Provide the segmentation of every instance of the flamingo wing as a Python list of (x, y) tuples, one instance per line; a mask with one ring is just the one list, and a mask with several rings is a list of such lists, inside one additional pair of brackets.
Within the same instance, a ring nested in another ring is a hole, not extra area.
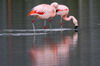
[[(47, 19), (51, 17), (54, 17), (56, 12), (57, 11), (53, 9), (55, 8), (47, 4), (41, 4), (39, 5), (38, 5), (33, 8), (32, 8), (31, 12), (29, 12), (28, 16), (33, 15), (39, 15), (37, 16), (43, 19)], [(55, 13), (54, 14), (54, 12), (55, 12)]]
[(67, 6), (63, 5), (58, 5), (57, 11), (57, 15), (63, 16), (68, 14), (69, 12), (69, 8)]

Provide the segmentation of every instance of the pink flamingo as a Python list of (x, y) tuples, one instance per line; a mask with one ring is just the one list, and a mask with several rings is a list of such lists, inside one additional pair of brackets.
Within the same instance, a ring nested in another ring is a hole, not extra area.
[(60, 23), (62, 29), (62, 18), (66, 21), (70, 21), (72, 19), (75, 26), (75, 30), (78, 26), (78, 22), (77, 19), (73, 16), (69, 16), (68, 18), (69, 8), (67, 6), (63, 5), (58, 5), (57, 11), (56, 11), (58, 16), (59, 14), (61, 16)]
[[(50, 4), (52, 5), (46, 4), (42, 4), (38, 5), (33, 8), (32, 8), (31, 12), (29, 12), (28, 16), (35, 16), (39, 19), (44, 19), (44, 28), (46, 33), (46, 20), (55, 16), (56, 14), (56, 10), (58, 6), (58, 3), (54, 2), (52, 3)], [(33, 27), (35, 30), (34, 21), (34, 20), (32, 20)]]

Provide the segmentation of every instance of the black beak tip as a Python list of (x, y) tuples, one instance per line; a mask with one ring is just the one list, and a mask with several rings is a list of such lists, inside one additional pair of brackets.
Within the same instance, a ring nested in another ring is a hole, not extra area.
[(76, 25), (74, 29), (77, 29), (79, 27), (77, 26)]
[(74, 30), (75, 28), (75, 32), (78, 32), (77, 28), (79, 27), (77, 26), (75, 26)]

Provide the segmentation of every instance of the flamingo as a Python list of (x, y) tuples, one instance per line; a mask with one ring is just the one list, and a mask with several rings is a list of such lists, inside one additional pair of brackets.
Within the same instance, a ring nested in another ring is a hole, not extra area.
[(62, 29), (62, 18), (66, 21), (70, 21), (72, 19), (75, 26), (75, 28), (76, 30), (78, 26), (78, 22), (77, 19), (73, 16), (69, 16), (68, 18), (69, 8), (67, 6), (63, 5), (61, 5), (59, 4), (56, 12), (58, 13), (56, 14), (61, 16), (60, 23)]
[[(34, 7), (32, 9), (28, 14), (28, 16), (35, 16), (39, 19), (43, 19), (44, 21), (44, 28), (46, 33), (46, 20), (50, 18), (53, 18), (56, 14), (56, 10), (58, 6), (58, 3), (57, 2), (53, 2), (53, 3), (50, 4), (52, 5), (46, 4), (41, 4)], [(32, 24), (35, 31), (34, 20), (32, 20)]]

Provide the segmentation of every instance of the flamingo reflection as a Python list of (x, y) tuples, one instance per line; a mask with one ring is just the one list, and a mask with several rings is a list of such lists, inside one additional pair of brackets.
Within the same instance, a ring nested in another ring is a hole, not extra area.
[(66, 66), (69, 66), (68, 62), (69, 60), (69, 49), (70, 47), (68, 46), (72, 45), (73, 46), (74, 44), (74, 48), (77, 43), (78, 37), (78, 33), (76, 32), (72, 35), (74, 36), (70, 36), (70, 35), (63, 37), (61, 34), (60, 41), (55, 41), (51, 35), (50, 37), (45, 39), (45, 42), (41, 45), (45, 44), (43, 45), (45, 46), (36, 48), (35, 46), (31, 48), (30, 53), (31, 54), (32, 66), (61, 66), (62, 64)]

